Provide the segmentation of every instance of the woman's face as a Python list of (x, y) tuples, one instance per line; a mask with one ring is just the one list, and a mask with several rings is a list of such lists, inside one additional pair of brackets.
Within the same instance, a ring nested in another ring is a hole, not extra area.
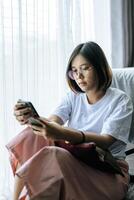
[(72, 74), (74, 79), (78, 85), (81, 89), (83, 91), (87, 93), (90, 91), (96, 91), (98, 86), (98, 80), (97, 75), (95, 71), (93, 66), (81, 55), (80, 54), (78, 55), (73, 59), (71, 67), (72, 67)]

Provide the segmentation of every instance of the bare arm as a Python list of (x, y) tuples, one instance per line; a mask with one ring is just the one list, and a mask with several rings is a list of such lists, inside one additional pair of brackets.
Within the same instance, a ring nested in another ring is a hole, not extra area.
[[(86, 143), (91, 142), (95, 142), (99, 147), (104, 148), (104, 149), (109, 147), (111, 145), (116, 141), (116, 139), (110, 135), (106, 134), (102, 135), (99, 135), (95, 133), (91, 132), (86, 132), (84, 133), (85, 135), (85, 141)], [(81, 133), (79, 131), (68, 128), (63, 127), (63, 130), (62, 131), (63, 135), (62, 136), (67, 140), (72, 142), (77, 143), (81, 142), (83, 137)]]
[[(21, 180), (17, 175), (15, 175), (14, 186), (13, 199), (14, 200), (18, 200), (21, 192), (24, 186), (24, 182), (22, 178)], [(21, 164), (18, 164), (17, 169), (19, 169), (20, 165)]]
[[(59, 124), (60, 123), (62, 123), (61, 119), (57, 117), (54, 116), (53, 119), (53, 121), (47, 121), (49, 120), (40, 119), (43, 121), (42, 125), (44, 126), (42, 127), (34, 127), (32, 124), (32, 128), (36, 130), (34, 133), (39, 135), (54, 139), (55, 140), (60, 139), (69, 141), (75, 144), (80, 143), (82, 142), (83, 138), (83, 137), (82, 133), (78, 130), (67, 127), (65, 127)], [(95, 134), (97, 133), (89, 132), (85, 132), (85, 142), (94, 142), (99, 146), (102, 148), (107, 148), (117, 140), (113, 137), (107, 134), (101, 135)], [(54, 121), (58, 123), (52, 123)]]
[(64, 124), (63, 120), (59, 117), (55, 115), (51, 115), (48, 119), (51, 121), (58, 123), (59, 125), (63, 125)]
[[(86, 143), (90, 142), (94, 142), (99, 146), (102, 148), (107, 148), (116, 141), (116, 139), (110, 135), (107, 134), (99, 135), (95, 133), (91, 132), (84, 132), (85, 136), (85, 141)], [(80, 143), (82, 141), (83, 137), (81, 132), (77, 130), (66, 127), (56, 127), (59, 128), (59, 131), (58, 130), (57, 134), (59, 138), (59, 139), (63, 139), (74, 143)], [(58, 133), (59, 132), (59, 135)]]

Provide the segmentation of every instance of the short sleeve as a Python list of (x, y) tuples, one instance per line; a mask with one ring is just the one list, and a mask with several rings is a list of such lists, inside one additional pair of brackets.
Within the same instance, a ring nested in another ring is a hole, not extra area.
[(120, 140), (126, 143), (128, 142), (128, 140), (131, 124), (132, 118), (133, 106), (131, 100), (128, 96), (124, 94), (119, 99), (115, 101), (111, 107), (111, 111), (109, 115), (104, 120), (103, 128), (102, 129), (101, 134), (107, 134), (112, 136), (119, 140)]
[(57, 107), (52, 113), (52, 115), (56, 115), (62, 119), (65, 124), (67, 121), (68, 121), (71, 114), (72, 108), (72, 103), (73, 99), (71, 94), (69, 91), (62, 99), (60, 103)]

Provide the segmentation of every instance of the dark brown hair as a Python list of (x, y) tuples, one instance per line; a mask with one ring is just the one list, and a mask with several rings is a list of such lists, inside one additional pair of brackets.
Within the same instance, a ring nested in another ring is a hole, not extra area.
[(68, 62), (66, 73), (67, 82), (68, 82), (70, 89), (77, 93), (78, 92), (83, 92), (74, 80), (73, 80), (69, 77), (68, 73), (71, 69), (72, 62), (75, 57), (80, 54), (81, 55), (93, 66), (98, 78), (98, 90), (105, 90), (105, 92), (110, 85), (112, 80), (112, 73), (107, 60), (103, 51), (99, 45), (97, 43), (93, 42), (88, 42), (80, 44), (74, 49), (74, 50), (72, 53)]

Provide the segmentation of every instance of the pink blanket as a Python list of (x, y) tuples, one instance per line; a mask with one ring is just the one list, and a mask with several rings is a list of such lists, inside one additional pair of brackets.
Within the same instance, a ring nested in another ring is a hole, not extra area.
[[(106, 173), (102, 172), (91, 167), (82, 162), (75, 158), (66, 150), (58, 147), (52, 146), (51, 147), (52, 143), (42, 137), (33, 134), (32, 130), (29, 128), (27, 128), (14, 138), (7, 146), (7, 147), (11, 154), (11, 163), (14, 174), (15, 172), (19, 177), (24, 179), (26, 188), (26, 192), (31, 200), (91, 200), (122, 200), (125, 195), (127, 191), (129, 181), (128, 170), (128, 165), (124, 160), (118, 161), (118, 163), (122, 170), (125, 176), (118, 175)], [(15, 166), (18, 161), (22, 165), (17, 172)]]

